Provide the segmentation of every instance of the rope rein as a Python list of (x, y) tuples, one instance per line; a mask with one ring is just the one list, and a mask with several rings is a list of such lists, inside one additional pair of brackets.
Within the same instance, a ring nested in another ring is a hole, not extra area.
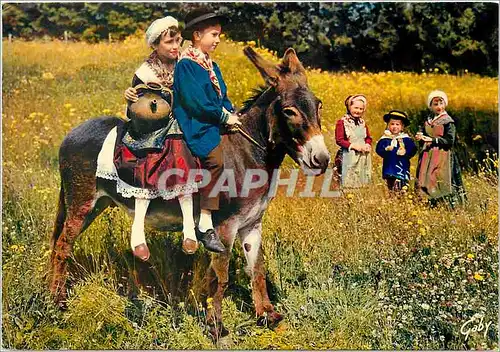
[(243, 136), (249, 141), (264, 151), (267, 151), (267, 148), (263, 146), (259, 143), (251, 136), (244, 130), (243, 130), (241, 126), (236, 124), (237, 125), (230, 126), (228, 127), (228, 131), (231, 132), (237, 132), (241, 134)]

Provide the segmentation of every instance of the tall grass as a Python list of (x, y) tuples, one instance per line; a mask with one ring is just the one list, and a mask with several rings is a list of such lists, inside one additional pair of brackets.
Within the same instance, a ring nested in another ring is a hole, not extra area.
[[(432, 208), (409, 192), (397, 197), (389, 196), (381, 179), (381, 160), (374, 155), (373, 186), (332, 199), (277, 196), (265, 216), (263, 237), (270, 292), (277, 307), (287, 318), (274, 330), (257, 327), (253, 315), (249, 281), (244, 272), (244, 258), (236, 248), (230, 267), (231, 284), (223, 306), (225, 323), (232, 334), (213, 345), (204, 330), (205, 299), (199, 286), (209, 259), (205, 250), (189, 258), (180, 253), (180, 234), (148, 231), (153, 263), (145, 264), (135, 261), (128, 246), (130, 219), (119, 209), (108, 209), (76, 242), (71, 263), (72, 286), (68, 312), (60, 312), (51, 302), (45, 280), (49, 253), (48, 240), (54, 220), (60, 180), (57, 163), (58, 147), (68, 130), (91, 117), (104, 114), (124, 115), (123, 91), (129, 84), (134, 70), (149, 52), (143, 42), (134, 39), (119, 43), (106, 44), (17, 42), (3, 42), (2, 122), (3, 136), (3, 237), (3, 343), (6, 348), (47, 349), (207, 349), (214, 348), (247, 349), (441, 349), (497, 348), (497, 328), (494, 322), (486, 332), (472, 332), (467, 339), (459, 330), (470, 319), (496, 322), (498, 310), (497, 206), (496, 179), (487, 169), (464, 177), (470, 203), (455, 210)], [(347, 95), (360, 92), (368, 95), (367, 121), (376, 139), (385, 127), (381, 116), (390, 109), (415, 111), (424, 109), (427, 92), (438, 87), (448, 93), (453, 110), (474, 109), (492, 112), (491, 118), (498, 118), (498, 79), (467, 75), (459, 77), (428, 72), (420, 74), (393, 72), (373, 74), (368, 72), (332, 73), (308, 70), (309, 85), (324, 104), (322, 123), (328, 147), (335, 152), (334, 123), (344, 112), (343, 101)], [(239, 106), (262, 80), (242, 53), (242, 43), (223, 42), (214, 58), (220, 65), (233, 102)], [(277, 60), (272, 53), (258, 49), (266, 58)], [(416, 158), (411, 165), (415, 174)]]

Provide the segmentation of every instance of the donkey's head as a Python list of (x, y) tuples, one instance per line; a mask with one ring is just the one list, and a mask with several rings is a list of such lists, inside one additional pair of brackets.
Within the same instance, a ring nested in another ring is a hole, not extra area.
[(266, 112), (266, 116), (269, 127), (269, 143), (283, 146), (286, 151), (302, 168), (307, 173), (316, 175), (325, 171), (330, 160), (330, 155), (324, 142), (324, 138), (321, 132), (321, 126), (320, 115), (322, 106), (321, 102), (308, 87), (305, 71), (294, 50), (290, 48), (286, 51), (281, 63), (276, 65), (264, 59), (248, 46), (243, 51), (260, 72), (273, 94), (273, 99)]

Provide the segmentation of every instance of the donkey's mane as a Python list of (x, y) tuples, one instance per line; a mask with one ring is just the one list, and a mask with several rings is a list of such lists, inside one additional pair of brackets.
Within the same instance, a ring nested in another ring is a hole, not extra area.
[(252, 89), (252, 95), (247, 99), (243, 102), (243, 106), (240, 112), (243, 113), (247, 112), (250, 108), (262, 95), (268, 88), (267, 86), (261, 85), (256, 88)]

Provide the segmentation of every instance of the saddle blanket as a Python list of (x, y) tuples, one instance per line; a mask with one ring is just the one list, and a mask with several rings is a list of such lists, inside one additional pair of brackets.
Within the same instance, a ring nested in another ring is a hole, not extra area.
[(97, 164), (96, 177), (116, 181), (116, 191), (125, 198), (155, 199), (160, 197), (168, 201), (181, 195), (191, 194), (197, 192), (198, 188), (196, 183), (182, 184), (176, 185), (165, 190), (155, 189), (148, 189), (135, 187), (120, 179), (114, 162), (114, 158), (115, 148), (118, 136), (118, 132), (117, 127), (114, 127), (108, 134), (98, 155)]

